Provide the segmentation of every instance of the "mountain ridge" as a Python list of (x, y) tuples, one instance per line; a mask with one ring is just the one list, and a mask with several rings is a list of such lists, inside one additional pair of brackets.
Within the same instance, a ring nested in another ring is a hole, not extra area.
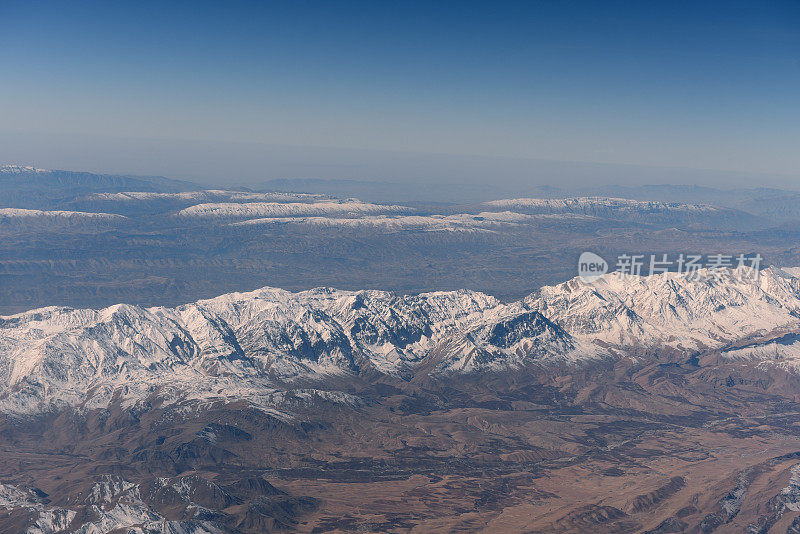
[[(22, 414), (80, 405), (102, 407), (119, 395), (130, 404), (144, 401), (155, 391), (176, 401), (181, 398), (206, 402), (243, 400), (270, 411), (269, 396), (300, 386), (327, 389), (327, 380), (350, 380), (367, 373), (397, 377), (445, 377), (452, 374), (498, 372), (557, 362), (579, 363), (599, 359), (614, 359), (643, 350), (694, 354), (721, 351), (729, 357), (748, 358), (789, 370), (800, 368), (800, 340), (790, 336), (800, 332), (800, 279), (771, 266), (752, 279), (733, 280), (735, 276), (753, 276), (747, 268), (725, 271), (726, 280), (716, 280), (717, 273), (702, 271), (697, 281), (676, 273), (626, 278), (613, 272), (590, 284), (577, 278), (556, 286), (546, 286), (521, 301), (504, 304), (488, 294), (467, 290), (401, 295), (379, 290), (345, 291), (324, 287), (295, 293), (267, 287), (245, 293), (232, 293), (172, 308), (143, 308), (123, 303), (99, 310), (49, 307), (0, 318), (0, 380), (3, 384), (0, 411)], [(344, 395), (345, 402), (359, 402)]]

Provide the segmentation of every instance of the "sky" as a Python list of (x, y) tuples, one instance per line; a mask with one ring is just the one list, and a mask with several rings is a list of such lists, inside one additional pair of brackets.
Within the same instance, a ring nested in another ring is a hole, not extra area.
[(0, 161), (34, 164), (41, 167), (169, 175), (177, 178), (248, 183), (277, 178), (325, 178), (404, 181), (480, 182), (507, 180), (545, 184), (558, 180), (581, 182), (723, 182), (800, 185), (800, 2), (562, 1), (514, 2), (303, 2), (61, 2), (0, 0)]

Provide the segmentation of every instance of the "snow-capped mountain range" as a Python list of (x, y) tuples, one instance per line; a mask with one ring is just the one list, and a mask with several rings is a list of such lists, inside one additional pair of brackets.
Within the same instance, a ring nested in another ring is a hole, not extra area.
[(631, 220), (647, 223), (683, 224), (688, 223), (707, 225), (720, 228), (750, 228), (762, 224), (758, 217), (738, 210), (705, 204), (638, 200), (623, 198), (593, 196), (591, 197), (556, 198), (515, 198), (490, 201), (483, 204), (485, 210), (509, 210), (521, 213), (534, 214), (554, 214), (569, 213), (610, 219)]
[(575, 197), (573, 198), (554, 199), (544, 198), (521, 198), (505, 199), (486, 202), (485, 204), (496, 208), (515, 209), (548, 212), (571, 212), (588, 213), (600, 210), (610, 210), (651, 212), (681, 211), (686, 212), (709, 212), (716, 211), (720, 209), (709, 205), (654, 201), (642, 201), (623, 198), (603, 197)]
[(388, 213), (397, 213), (411, 211), (407, 206), (381, 205), (362, 202), (355, 199), (347, 199), (345, 200), (322, 200), (310, 203), (247, 202), (243, 203), (226, 202), (198, 204), (179, 211), (177, 215), (181, 217), (247, 218), (252, 217), (276, 217), (296, 215), (321, 215), (347, 213), (365, 214)]
[(19, 219), (35, 219), (53, 221), (61, 219), (68, 220), (93, 220), (97, 221), (102, 220), (120, 220), (126, 217), (116, 214), (87, 212), (65, 211), (55, 210), (49, 211), (28, 209), (16, 208), (0, 208), (0, 219), (14, 220)]
[(465, 290), (404, 296), (382, 291), (344, 291), (322, 288), (296, 293), (273, 288), (230, 294), (173, 308), (144, 308), (122, 304), (99, 310), (51, 307), (0, 318), (0, 411), (10, 414), (29, 414), (65, 407), (85, 409), (102, 408), (117, 400), (130, 405), (157, 397), (164, 403), (231, 401), (241, 400), (280, 416), (279, 406), (317, 396), (344, 403), (360, 403), (360, 399), (329, 387), (335, 381), (372, 373), (408, 378), (421, 373), (442, 378), (453, 374), (507, 371), (550, 362), (572, 363), (607, 358), (634, 357), (662, 349), (689, 355), (716, 350), (727, 357), (752, 359), (755, 365), (775, 365), (791, 370), (800, 362), (800, 278), (772, 266), (755, 277), (751, 271), (725, 271), (725, 280), (702, 271), (697, 279), (673, 273), (642, 277), (623, 277), (613, 272), (590, 284), (578, 279), (541, 289), (522, 301), (505, 304), (486, 294)]
[(321, 227), (342, 227), (380, 229), (390, 231), (415, 230), (422, 231), (448, 231), (453, 232), (486, 230), (504, 226), (517, 226), (557, 218), (561, 220), (587, 219), (585, 216), (568, 214), (548, 214), (528, 215), (507, 211), (505, 212), (483, 212), (475, 214), (431, 215), (424, 216), (414, 215), (386, 216), (388, 215), (367, 216), (355, 218), (351, 217), (269, 217), (253, 219), (232, 223), (232, 225), (245, 227), (293, 224)]
[(280, 202), (328, 200), (332, 198), (327, 195), (304, 193), (267, 192), (263, 193), (246, 191), (216, 190), (201, 190), (197, 191), (175, 192), (131, 192), (93, 193), (86, 196), (87, 200), (93, 200), (126, 203), (131, 203), (164, 200), (176, 200), (202, 203), (225, 202), (282, 201)]
[(40, 169), (32, 166), (15, 164), (8, 164), (0, 166), (0, 174), (16, 175), (19, 174), (30, 174), (45, 173), (50, 171), (44, 169)]

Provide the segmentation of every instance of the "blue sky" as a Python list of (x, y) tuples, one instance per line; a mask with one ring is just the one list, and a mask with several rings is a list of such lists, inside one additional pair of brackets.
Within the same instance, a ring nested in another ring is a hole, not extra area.
[(50, 166), (177, 175), (210, 180), (220, 169), (231, 168), (245, 181), (282, 177), (412, 179), (402, 155), (466, 159), (444, 171), (433, 171), (429, 179), (452, 180), (469, 171), (469, 158), (483, 157), (509, 168), (530, 169), (518, 162), (537, 159), (731, 171), (761, 175), (782, 186), (800, 176), (800, 2), (335, 2), (4, 2), (0, 6), (0, 158)]

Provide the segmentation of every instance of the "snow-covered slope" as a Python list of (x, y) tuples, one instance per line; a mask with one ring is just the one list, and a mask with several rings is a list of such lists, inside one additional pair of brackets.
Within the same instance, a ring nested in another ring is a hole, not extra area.
[(6, 232), (17, 233), (31, 231), (58, 232), (68, 229), (72, 231), (80, 231), (84, 230), (95, 231), (100, 228), (107, 228), (118, 225), (127, 221), (125, 216), (113, 214), (72, 211), (50, 211), (16, 208), (0, 208), (0, 232)]
[(48, 170), (36, 168), (32, 166), (28, 166), (15, 164), (8, 164), (0, 166), (0, 174), (14, 175), (23, 174), (31, 174), (44, 173), (49, 172)]
[(324, 288), (295, 293), (269, 287), (247, 293), (234, 293), (173, 308), (142, 308), (123, 304), (97, 311), (52, 307), (0, 318), (0, 411), (17, 415), (64, 406), (83, 408), (104, 407), (116, 399), (129, 405), (157, 397), (166, 403), (244, 400), (279, 417), (290, 417), (290, 404), (321, 398), (356, 405), (360, 399), (331, 389), (329, 385), (371, 372), (402, 376), (418, 373), (487, 372), (519, 368), (538, 362), (610, 358), (664, 350), (684, 352), (688, 355), (716, 350), (727, 357), (771, 361), (778, 352), (784, 368), (800, 364), (800, 279), (770, 267), (756, 280), (749, 271), (726, 271), (722, 281), (703, 271), (699, 280), (672, 273), (646, 277), (623, 277), (611, 273), (588, 285), (579, 279), (542, 289), (520, 302), (505, 304), (488, 295), (466, 290), (405, 296), (382, 291), (342, 291)]
[(77, 220), (81, 219), (94, 220), (119, 220), (126, 218), (116, 214), (67, 211), (62, 211), (56, 210), (50, 211), (30, 209), (14, 208), (0, 208), (0, 219), (6, 218), (9, 219), (45, 219), (49, 220), (68, 219)]
[(372, 204), (352, 199), (346, 200), (337, 200), (321, 201), (310, 203), (251, 202), (245, 203), (205, 203), (196, 205), (180, 210), (177, 215), (182, 217), (205, 218), (241, 218), (264, 217), (281, 217), (303, 215), (360, 214), (400, 213), (412, 210), (406, 206)]
[(272, 217), (253, 219), (232, 223), (238, 226), (247, 226), (293, 224), (323, 227), (374, 228), (392, 232), (409, 230), (455, 232), (487, 230), (503, 226), (516, 226), (534, 223), (541, 220), (557, 218), (562, 219), (586, 218), (585, 216), (568, 214), (551, 214), (529, 215), (506, 211), (504, 212), (483, 212), (476, 214), (433, 215), (424, 216), (412, 215), (399, 216), (369, 215), (358, 218), (302, 217)]
[[(149, 484), (135, 484), (115, 475), (102, 475), (88, 490), (84, 498), (71, 503), (66, 507), (55, 506), (35, 491), (24, 489), (8, 484), (0, 484), (0, 508), (23, 510), (32, 515), (32, 523), (23, 534), (53, 534), (61, 532), (73, 532), (77, 534), (96, 534), (114, 532), (124, 532), (132, 534), (159, 533), (182, 534), (223, 534), (224, 530), (211, 521), (203, 520), (204, 507), (192, 500), (205, 489), (213, 491), (224, 500), (234, 503), (239, 501), (218, 485), (204, 480), (195, 475), (170, 478), (156, 478)], [(183, 521), (175, 520), (170, 521), (154, 510), (151, 502), (168, 500), (175, 505), (183, 506), (193, 513)], [(73, 522), (77, 517), (79, 528), (75, 529)]]
[(800, 279), (782, 270), (773, 267), (763, 270), (757, 278), (747, 268), (721, 271), (717, 277), (703, 269), (696, 277), (683, 274), (669, 273), (643, 277), (608, 274), (589, 284), (577, 278), (554, 287), (546, 287), (525, 299), (526, 306), (536, 310), (561, 326), (572, 336), (608, 347), (670, 347), (692, 351), (723, 348), (735, 341), (787, 330), (800, 329)]
[(265, 193), (244, 191), (218, 190), (201, 190), (199, 191), (175, 192), (126, 192), (94, 193), (87, 195), (85, 199), (92, 200), (128, 203), (154, 201), (186, 201), (202, 203), (217, 202), (275, 201), (284, 202), (308, 202), (312, 201), (330, 199), (327, 195), (303, 193), (269, 192)]
[[(173, 309), (119, 305), (101, 310), (46, 308), (0, 319), (0, 382), (5, 388), (0, 400), (0, 410), (8, 412), (30, 412), (61, 405), (92, 407), (106, 406), (117, 393), (133, 404), (155, 393), (174, 402), (185, 400), (223, 400), (246, 399), (263, 409), (271, 409), (285, 400), (278, 386), (285, 381), (320, 380), (332, 375), (352, 375), (371, 368), (392, 374), (406, 370), (450, 335), (478, 325), (485, 325), (522, 311), (518, 305), (504, 306), (495, 299), (477, 292), (463, 291), (404, 296), (378, 291), (353, 292), (319, 289), (299, 293), (267, 288), (249, 293), (235, 293)], [(339, 395), (342, 402), (352, 402), (344, 395)]]
[(545, 214), (568, 213), (585, 215), (615, 220), (622, 220), (646, 223), (675, 224), (701, 224), (724, 228), (752, 227), (764, 223), (757, 216), (734, 209), (717, 207), (704, 204), (634, 200), (622, 198), (600, 197), (577, 197), (557, 199), (525, 198), (504, 199), (487, 202), (483, 205), (485, 210), (510, 210), (522, 213), (535, 214)]
[(506, 199), (490, 201), (485, 204), (494, 208), (525, 210), (547, 213), (558, 212), (586, 213), (592, 214), (602, 210), (624, 211), (648, 213), (673, 211), (686, 212), (714, 212), (720, 209), (715, 207), (701, 204), (689, 204), (673, 202), (644, 201), (621, 198), (598, 197), (578, 197), (574, 198), (554, 199), (523, 198)]

